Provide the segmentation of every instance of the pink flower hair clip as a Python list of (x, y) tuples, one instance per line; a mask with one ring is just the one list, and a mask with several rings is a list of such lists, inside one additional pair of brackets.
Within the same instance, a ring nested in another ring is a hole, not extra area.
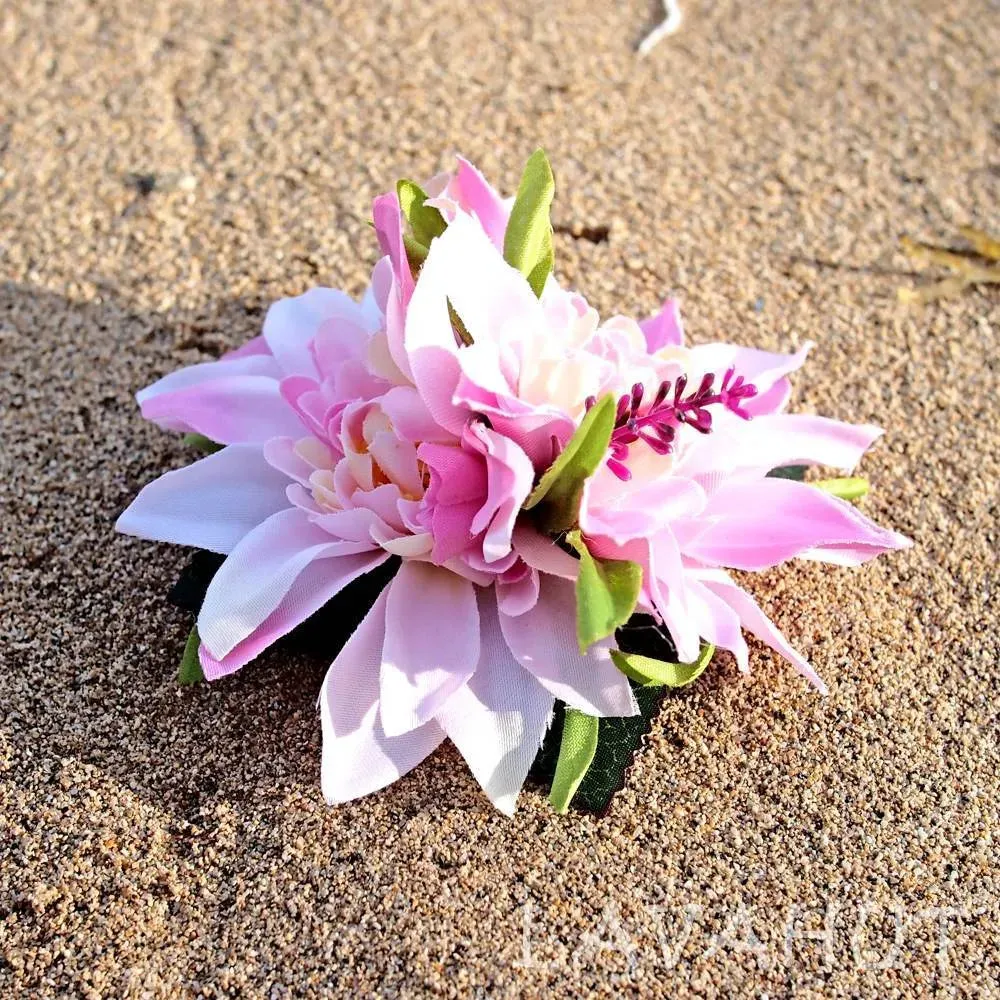
[(468, 161), (422, 188), (407, 180), (374, 201), (373, 223), (382, 253), (362, 301), (322, 287), (271, 305), (260, 336), (222, 358), (171, 373), (137, 394), (143, 417), (200, 445), (210, 454), (145, 486), (117, 522), (119, 532), (218, 553), (181, 666), (181, 681), (218, 680), (239, 670), (308, 621), (328, 615), (329, 665), (319, 698), (323, 734), (322, 789), (329, 804), (342, 803), (381, 789), (416, 766), (448, 738), (495, 806), (509, 815), (530, 772), (548, 783), (554, 808), (607, 806), (667, 688), (690, 684), (722, 649), (749, 670), (745, 631), (772, 647), (821, 692), (825, 684), (728, 571), (761, 571), (796, 557), (852, 566), (911, 542), (873, 523), (849, 502), (867, 489), (864, 479), (801, 481), (801, 467), (815, 465), (851, 472), (881, 430), (787, 411), (790, 374), (803, 365), (810, 344), (790, 356), (722, 343), (686, 346), (676, 302), (642, 323), (619, 315), (603, 322), (580, 294), (564, 289), (554, 276), (550, 212), (555, 180), (542, 150), (528, 160), (516, 197), (504, 200)]

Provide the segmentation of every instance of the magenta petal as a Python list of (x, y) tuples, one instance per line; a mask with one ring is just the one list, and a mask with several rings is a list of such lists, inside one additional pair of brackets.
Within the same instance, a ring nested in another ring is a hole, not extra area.
[(231, 375), (176, 390), (146, 397), (141, 402), (141, 410), (144, 417), (166, 428), (196, 432), (222, 444), (261, 444), (275, 436), (301, 436), (303, 429), (301, 421), (280, 394), (278, 381), (268, 376), (252, 375)]
[(354, 542), (338, 540), (312, 522), (308, 514), (298, 509), (288, 509), (273, 515), (244, 537), (228, 556), (210, 584), (198, 618), (198, 628), (203, 643), (215, 659), (221, 660), (241, 642), (251, 636), (281, 603), (301, 573), (315, 560), (360, 553), (375, 548), (372, 542)]
[(204, 644), (200, 647), (199, 657), (206, 678), (211, 681), (236, 671), (260, 655), (263, 651), (315, 613), (352, 581), (377, 567), (389, 558), (389, 552), (378, 551), (320, 559), (310, 564), (297, 578), (274, 611), (244, 640), (236, 645), (225, 657), (216, 660)]
[(909, 547), (911, 543), (901, 535), (877, 526), (848, 503), (807, 484), (776, 478), (766, 478), (753, 483), (737, 483), (723, 487), (710, 496), (707, 506), (700, 517), (674, 523), (674, 529), (684, 555), (707, 565), (748, 570), (761, 570), (797, 556), (807, 556), (853, 566), (889, 550)]
[(717, 595), (739, 618), (744, 628), (793, 664), (796, 670), (823, 694), (829, 693), (827, 687), (804, 658), (790, 645), (785, 637), (763, 612), (750, 595), (739, 587), (724, 573), (703, 573), (700, 580), (707, 589)]
[(475, 672), (468, 682), (454, 693), (436, 714), (436, 719), (465, 759), (477, 780), (496, 807), (508, 815), (513, 815), (519, 793), (549, 725), (555, 697), (516, 661), (508, 648), (499, 624), (495, 597), (491, 589), (481, 589), (478, 602), (481, 637), (481, 652)]
[(401, 735), (390, 737), (385, 734), (379, 715), (379, 677), (385, 632), (387, 593), (385, 589), (328, 670), (320, 696), (320, 703), (323, 737), (322, 768), (322, 789), (326, 801), (331, 804), (343, 803), (385, 787), (409, 771), (435, 750), (445, 737), (443, 730), (433, 721)]
[(640, 323), (640, 327), (645, 337), (648, 351), (652, 354), (664, 347), (675, 346), (682, 346), (684, 342), (684, 336), (678, 300), (668, 299), (664, 303), (660, 312)]
[(474, 586), (447, 570), (422, 562), (405, 561), (390, 585), (386, 613), (386, 634), (381, 667), (381, 719), (387, 735), (398, 735), (418, 727), (433, 717), (436, 711), (473, 673), (480, 655), (479, 618)]
[(534, 478), (534, 468), (528, 457), (519, 446), (481, 423), (472, 423), (467, 430), (466, 441), (485, 456), (487, 476), (487, 493), (485, 502), (472, 521), (471, 530), (473, 534), (486, 533), (483, 542), (483, 554), (487, 562), (495, 562), (511, 553), (514, 524), (524, 502), (532, 491)]
[(639, 712), (627, 678), (614, 665), (610, 657), (611, 642), (607, 640), (592, 645), (584, 655), (580, 653), (576, 636), (576, 602), (574, 585), (568, 581), (544, 575), (540, 581), (539, 598), (534, 607), (519, 616), (500, 615), (501, 627), (508, 646), (515, 657), (548, 691), (571, 707), (595, 716), (631, 716)]
[(193, 546), (224, 554), (228, 553), (253, 529), (272, 514), (288, 506), (285, 490), (289, 479), (264, 461), (259, 447), (233, 445), (180, 469), (167, 473), (145, 487), (116, 522), (116, 531), (146, 539)]

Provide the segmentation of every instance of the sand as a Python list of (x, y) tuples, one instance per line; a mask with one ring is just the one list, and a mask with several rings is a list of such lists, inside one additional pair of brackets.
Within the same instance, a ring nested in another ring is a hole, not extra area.
[[(0, 995), (5, 997), (330, 996), (998, 996), (997, 490), (1000, 441), (996, 428), (998, 294), (978, 291), (919, 310), (897, 304), (896, 287), (914, 281), (896, 243), (901, 233), (947, 242), (961, 222), (1000, 229), (997, 75), (1000, 8), (987, 2), (684, 2), (684, 28), (640, 61), (632, 49), (661, 16), (657, 2), (227, 3), (12, 0), (0, 13), (0, 658)], [(369, 200), (400, 176), (428, 177), (460, 150), (510, 190), (528, 153), (543, 143), (558, 171), (556, 268), (603, 312), (649, 313), (667, 292), (681, 296), (693, 340), (722, 337), (776, 350), (818, 342), (796, 389), (795, 407), (887, 428), (862, 468), (877, 486), (862, 508), (916, 540), (916, 548), (854, 571), (803, 563), (749, 579), (751, 589), (832, 686), (825, 700), (757, 644), (749, 678), (723, 656), (692, 690), (669, 698), (650, 745), (607, 819), (552, 815), (542, 793), (528, 791), (514, 820), (493, 812), (451, 748), (382, 794), (333, 810), (319, 791), (320, 726), (314, 708), (323, 665), (274, 656), (209, 689), (178, 690), (173, 675), (190, 621), (164, 599), (186, 553), (112, 535), (112, 520), (142, 484), (189, 458), (178, 441), (141, 421), (131, 393), (164, 372), (215, 356), (257, 332), (266, 303), (320, 282), (360, 290), (376, 249), (365, 222)]]

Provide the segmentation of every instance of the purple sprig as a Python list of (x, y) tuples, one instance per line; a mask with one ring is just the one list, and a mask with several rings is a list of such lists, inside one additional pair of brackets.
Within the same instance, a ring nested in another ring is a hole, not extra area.
[[(651, 403), (644, 409), (643, 402), (645, 391), (642, 383), (636, 383), (629, 393), (622, 395), (618, 402), (615, 425), (610, 444), (611, 456), (606, 463), (623, 482), (631, 479), (631, 473), (626, 464), (630, 446), (640, 440), (662, 456), (672, 452), (677, 428), (685, 424), (706, 435), (712, 430), (712, 414), (708, 408), (721, 404), (724, 408), (745, 420), (751, 419), (751, 415), (740, 408), (743, 401), (758, 395), (757, 386), (748, 382), (731, 367), (725, 373), (718, 390), (714, 389), (715, 373), (705, 374), (696, 390), (685, 398), (688, 381), (687, 376), (661, 382)], [(596, 397), (589, 397), (586, 403), (588, 411), (596, 402)]]

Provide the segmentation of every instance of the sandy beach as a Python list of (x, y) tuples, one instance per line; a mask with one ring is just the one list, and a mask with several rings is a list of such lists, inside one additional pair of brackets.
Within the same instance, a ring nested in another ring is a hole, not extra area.
[[(995, 0), (683, 2), (684, 26), (640, 59), (634, 49), (663, 13), (654, 0), (312, 3), (68, 0), (60, 4), (15, 0), (0, 10), (0, 996), (13, 998), (222, 997), (983, 997), (1000, 995), (998, 662), (999, 294), (995, 286), (916, 308), (898, 302), (897, 288), (936, 280), (899, 252), (900, 235), (951, 246), (966, 223), (1000, 234), (999, 8)], [(556, 272), (607, 314), (649, 315), (668, 294), (681, 298), (689, 337), (784, 350), (817, 343), (795, 385), (794, 408), (886, 428), (860, 470), (875, 488), (860, 504), (877, 521), (913, 537), (916, 547), (854, 570), (803, 562), (742, 580), (831, 686), (825, 699), (757, 642), (748, 677), (724, 654), (692, 688), (669, 696), (649, 742), (607, 818), (554, 815), (540, 790), (527, 788), (513, 820), (494, 811), (450, 745), (387, 791), (334, 810), (322, 801), (317, 696), (325, 664), (276, 652), (219, 684), (180, 689), (174, 679), (191, 618), (165, 599), (188, 554), (113, 534), (114, 519), (144, 483), (191, 458), (179, 439), (141, 420), (133, 392), (176, 367), (214, 358), (257, 333), (268, 303), (320, 283), (361, 292), (378, 251), (367, 222), (371, 199), (403, 176), (426, 179), (464, 154), (509, 192), (527, 155), (542, 144), (556, 169)]]

